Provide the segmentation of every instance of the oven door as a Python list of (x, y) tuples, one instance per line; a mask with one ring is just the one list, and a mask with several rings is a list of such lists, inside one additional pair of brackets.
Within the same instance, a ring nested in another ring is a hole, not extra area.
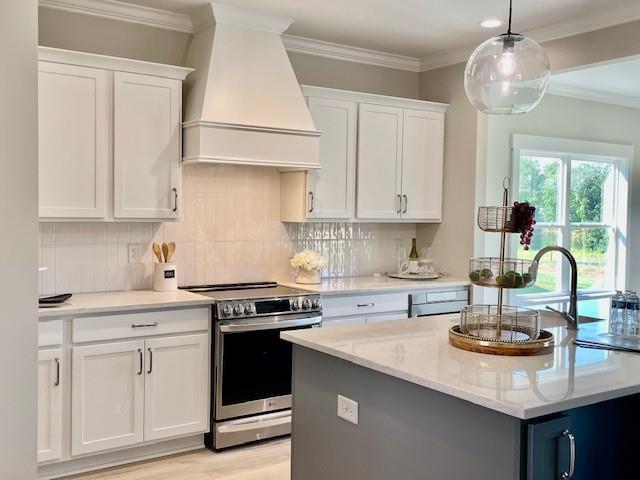
[(220, 420), (291, 408), (292, 344), (280, 339), (280, 331), (310, 328), (321, 325), (322, 316), (294, 315), (264, 317), (248, 319), (219, 321), (216, 325), (215, 360), (215, 419)]

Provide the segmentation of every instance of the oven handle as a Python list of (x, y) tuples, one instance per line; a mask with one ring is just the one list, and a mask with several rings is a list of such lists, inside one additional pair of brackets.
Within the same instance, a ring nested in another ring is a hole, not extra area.
[(251, 422), (234, 425), (222, 425), (217, 428), (219, 433), (233, 433), (246, 431), (272, 427), (291, 423), (292, 418), (290, 414), (282, 417), (269, 420)]
[(237, 323), (225, 324), (219, 324), (218, 327), (220, 332), (225, 333), (231, 333), (264, 330), (272, 330), (296, 327), (319, 325), (322, 320), (322, 316), (315, 316), (313, 317), (309, 317), (286, 320), (282, 320), (274, 322)]

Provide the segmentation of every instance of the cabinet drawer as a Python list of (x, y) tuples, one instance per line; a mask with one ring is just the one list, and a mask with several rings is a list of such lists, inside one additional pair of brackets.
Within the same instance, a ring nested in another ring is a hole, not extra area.
[(386, 294), (375, 294), (351, 296), (331, 296), (323, 298), (323, 315), (325, 318), (330, 317), (338, 317), (359, 315), (360, 316), (366, 316), (373, 313), (395, 312), (408, 311), (408, 293), (388, 293)]
[(38, 346), (40, 347), (61, 345), (63, 342), (63, 320), (53, 320), (51, 321), (43, 321), (38, 324)]
[(160, 335), (176, 333), (208, 330), (209, 324), (210, 311), (208, 307), (200, 308), (166, 310), (79, 318), (73, 320), (73, 342), (75, 343), (123, 338), (141, 337), (153, 335)]

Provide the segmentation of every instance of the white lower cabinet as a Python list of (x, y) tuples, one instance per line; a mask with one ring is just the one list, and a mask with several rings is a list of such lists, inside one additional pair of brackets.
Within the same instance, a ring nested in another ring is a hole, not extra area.
[(207, 427), (208, 411), (208, 334), (153, 339), (145, 341), (146, 355), (145, 406), (144, 440), (149, 441), (191, 433), (205, 431)]
[(62, 394), (63, 388), (62, 351), (61, 347), (56, 349), (38, 350), (37, 370), (37, 462), (48, 462), (61, 458), (62, 432)]
[(348, 295), (330, 295), (323, 298), (323, 327), (328, 327), (348, 325), (360, 325), (404, 318), (408, 318), (408, 293), (375, 293)]
[(206, 431), (208, 410), (208, 379), (209, 375), (208, 334), (201, 334), (77, 346), (73, 346), (72, 403), (72, 455), (79, 455), (132, 445), (149, 441)]
[(91, 345), (73, 347), (72, 372), (72, 455), (78, 455), (135, 444), (143, 441), (144, 373), (144, 340)]

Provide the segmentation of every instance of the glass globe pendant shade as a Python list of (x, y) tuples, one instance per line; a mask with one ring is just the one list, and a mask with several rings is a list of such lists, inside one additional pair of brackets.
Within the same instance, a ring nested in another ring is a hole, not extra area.
[(490, 114), (519, 114), (529, 112), (540, 102), (548, 87), (550, 76), (550, 65), (548, 57), (540, 45), (528, 38), (518, 34), (508, 33), (491, 38), (477, 47), (468, 60), (465, 70), (465, 91), (472, 104), (480, 111)]

